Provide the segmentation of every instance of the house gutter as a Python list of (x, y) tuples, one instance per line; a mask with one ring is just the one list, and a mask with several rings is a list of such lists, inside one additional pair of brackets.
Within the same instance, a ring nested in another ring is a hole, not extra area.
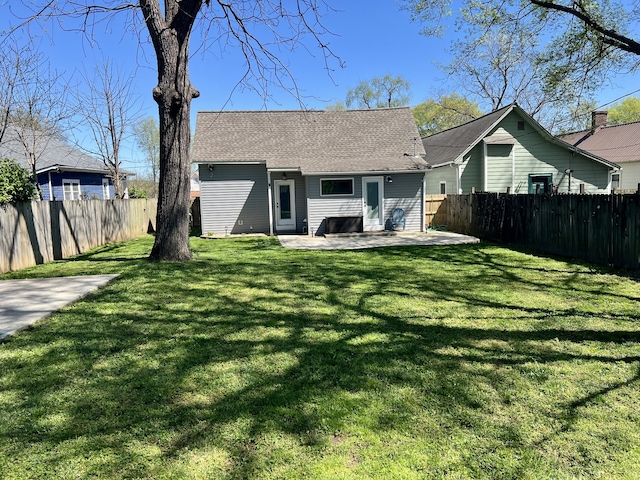
[(367, 171), (355, 172), (351, 171), (335, 172), (302, 172), (301, 174), (304, 176), (326, 176), (333, 175), (340, 176), (351, 175), (374, 176), (378, 176), (398, 174), (411, 174), (424, 173), (428, 168), (419, 168), (421, 169), (406, 170), (390, 171), (392, 170), (384, 171)]

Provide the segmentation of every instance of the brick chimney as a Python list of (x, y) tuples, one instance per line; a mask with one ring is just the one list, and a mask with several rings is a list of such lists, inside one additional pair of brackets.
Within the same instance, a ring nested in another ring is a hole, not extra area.
[(591, 129), (592, 133), (599, 129), (600, 127), (604, 127), (607, 123), (607, 119), (608, 111), (592, 111), (592, 124)]

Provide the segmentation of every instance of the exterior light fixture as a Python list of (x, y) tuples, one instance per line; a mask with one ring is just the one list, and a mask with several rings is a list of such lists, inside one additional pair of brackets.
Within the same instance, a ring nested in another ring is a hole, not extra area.
[(391, 176), (386, 176), (386, 179), (385, 179), (387, 183), (392, 183), (393, 181)]

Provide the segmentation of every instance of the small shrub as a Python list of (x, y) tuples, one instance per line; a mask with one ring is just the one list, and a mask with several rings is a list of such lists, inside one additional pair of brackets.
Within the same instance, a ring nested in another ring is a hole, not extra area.
[(149, 197), (148, 196), (146, 189), (143, 188), (138, 186), (134, 183), (135, 184), (131, 184), (128, 188), (129, 198), (145, 199)]
[(15, 160), (9, 159), (0, 160), (0, 205), (22, 201), (28, 201), (32, 199), (36, 196), (36, 188), (33, 182), (29, 171), (20, 165)]

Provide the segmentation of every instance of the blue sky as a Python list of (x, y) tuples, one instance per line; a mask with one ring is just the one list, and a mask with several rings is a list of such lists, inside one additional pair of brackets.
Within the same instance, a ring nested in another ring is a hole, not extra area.
[[(435, 64), (448, 62), (447, 50), (456, 32), (450, 29), (444, 38), (438, 39), (419, 35), (421, 25), (411, 22), (409, 13), (400, 10), (394, 0), (345, 0), (331, 2), (336, 11), (324, 17), (323, 22), (334, 35), (329, 37), (331, 47), (346, 64), (342, 69), (335, 62), (330, 76), (324, 69), (324, 62), (319, 50), (310, 49), (313, 56), (302, 50), (283, 57), (289, 65), (304, 96), (303, 101), (307, 108), (323, 109), (327, 103), (344, 100), (347, 90), (360, 81), (387, 74), (404, 76), (412, 85), (412, 105), (447, 91), (444, 75)], [(123, 29), (124, 14), (110, 21), (101, 23), (94, 28), (95, 42), (91, 43), (77, 32), (66, 32), (52, 24), (45, 25), (46, 35), (33, 25), (31, 34), (43, 35), (39, 48), (50, 59), (51, 65), (70, 76), (91, 68), (103, 57), (115, 59), (123, 70), (135, 73), (135, 86), (144, 115), (157, 116), (156, 107), (150, 92), (157, 82), (153, 50), (149, 44), (139, 46), (138, 37)], [(285, 91), (271, 90), (274, 99), (266, 101), (259, 95), (246, 89), (234, 88), (243, 73), (243, 67), (237, 51), (229, 49), (225, 53), (210, 47), (204, 54), (195, 53), (191, 61), (191, 81), (202, 94), (192, 102), (192, 125), (198, 110), (210, 110), (299, 109), (298, 100)], [(601, 106), (637, 89), (637, 76), (613, 78), (610, 87), (602, 91), (597, 100)], [(21, 2), (0, 0), (0, 27), (6, 28), (12, 14), (25, 15)], [(140, 154), (130, 145), (124, 154), (132, 160), (126, 167), (138, 170), (142, 167), (134, 162)], [(194, 31), (192, 38), (192, 51), (198, 44), (198, 32)], [(146, 39), (146, 31), (142, 28), (139, 35)]]

